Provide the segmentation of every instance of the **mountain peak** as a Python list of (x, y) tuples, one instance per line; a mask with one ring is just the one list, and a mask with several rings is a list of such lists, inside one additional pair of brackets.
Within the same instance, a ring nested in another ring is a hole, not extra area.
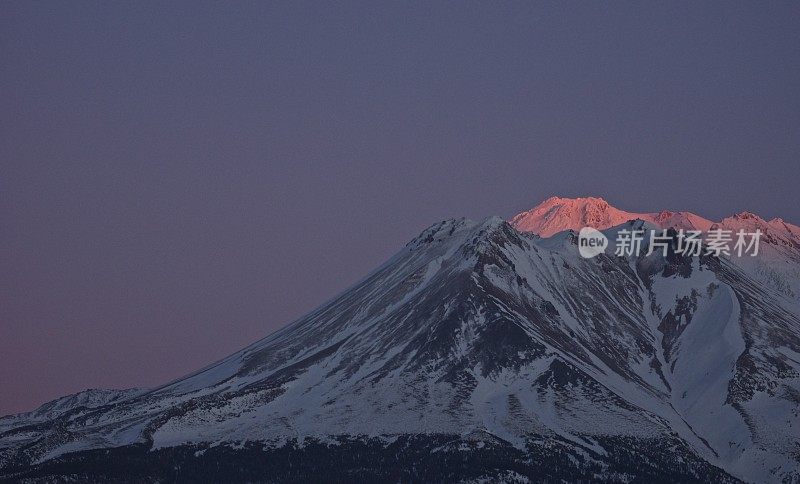
[(729, 217), (724, 218), (718, 225), (727, 229), (752, 228), (760, 228), (764, 230), (770, 226), (768, 222), (756, 214), (748, 211), (741, 211)]
[(595, 197), (562, 198), (551, 197), (532, 209), (514, 216), (511, 220), (511, 224), (520, 231), (532, 232), (544, 237), (548, 237), (558, 232), (570, 229), (577, 230), (587, 226), (602, 230), (637, 219), (652, 223), (661, 228), (681, 228), (689, 230), (706, 230), (712, 225), (711, 221), (690, 212), (665, 210), (653, 213), (641, 213), (624, 211), (611, 205), (603, 198)]
[(585, 197), (571, 198), (551, 197), (529, 211), (523, 212), (512, 218), (511, 224), (520, 231), (533, 232), (543, 237), (548, 237), (558, 232), (570, 229), (578, 230), (584, 226), (588, 226), (603, 229), (618, 225), (632, 219), (637, 218), (637, 214), (626, 212), (613, 207), (604, 199), (597, 197)]
[(562, 201), (560, 202), (568, 201), (599, 201), (606, 202), (602, 197), (589, 196), (583, 197), (576, 197), (572, 198), (568, 197), (551, 196), (544, 202), (551, 201)]
[(591, 197), (593, 196), (570, 198), (564, 198), (556, 196), (552, 196), (540, 204), (538, 207), (546, 205), (568, 205), (574, 207), (587, 206), (608, 207), (610, 206), (606, 200), (600, 197)]
[(475, 221), (464, 218), (456, 218), (444, 220), (434, 224), (423, 230), (420, 234), (407, 244), (407, 247), (413, 250), (430, 243), (439, 243), (448, 239), (454, 236), (459, 236), (463, 232), (469, 232), (477, 236), (485, 237), (489, 234), (494, 233), (506, 226), (508, 226), (508, 222), (501, 217), (497, 216), (491, 216), (479, 221)]
[(733, 215), (733, 217), (732, 218), (740, 220), (752, 220), (764, 222), (764, 219), (753, 213), (748, 211), (743, 211)]

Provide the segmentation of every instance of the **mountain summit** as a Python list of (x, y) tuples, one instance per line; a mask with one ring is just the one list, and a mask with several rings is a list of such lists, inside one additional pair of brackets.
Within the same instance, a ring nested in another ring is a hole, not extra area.
[(570, 229), (577, 230), (587, 226), (602, 230), (619, 225), (627, 221), (638, 219), (652, 223), (663, 228), (675, 227), (690, 230), (706, 230), (712, 225), (711, 221), (690, 212), (680, 211), (664, 211), (652, 213), (640, 213), (623, 211), (610, 205), (604, 199), (592, 197), (578, 198), (569, 198), (551, 197), (532, 209), (518, 214), (512, 218), (511, 222), (518, 230), (535, 233), (543, 237), (548, 237), (558, 232)]

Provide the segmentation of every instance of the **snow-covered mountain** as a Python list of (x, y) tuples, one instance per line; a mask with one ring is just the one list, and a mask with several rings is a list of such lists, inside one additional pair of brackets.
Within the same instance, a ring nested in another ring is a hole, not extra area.
[(690, 212), (665, 210), (658, 212), (647, 213), (627, 212), (614, 207), (601, 198), (589, 197), (575, 199), (551, 197), (532, 209), (518, 214), (509, 222), (520, 231), (534, 233), (544, 237), (549, 237), (559, 232), (570, 230), (577, 231), (587, 226), (602, 230), (619, 225), (630, 220), (642, 220), (656, 228), (669, 229), (699, 230), (705, 232), (715, 229), (729, 230), (735, 233), (741, 229), (750, 232), (761, 230), (760, 257), (738, 257), (730, 259), (762, 283), (769, 286), (800, 303), (800, 227), (788, 223), (779, 218), (767, 221), (750, 212), (742, 212), (717, 222), (712, 221)]
[[(779, 288), (765, 283), (750, 269), (724, 258), (650, 255), (624, 258), (604, 253), (590, 260), (578, 256), (575, 232), (566, 229), (544, 239), (495, 217), (477, 223), (457, 218), (432, 225), (361, 282), (287, 327), (202, 370), (158, 388), (81, 405), (43, 418), (24, 414), (0, 420), (0, 476), (10, 480), (66, 478), (97, 480), (463, 481), (515, 481), (536, 480), (779, 482), (800, 480), (800, 305)], [(557, 203), (549, 199), (554, 214), (571, 205), (589, 208), (552, 216), (538, 226), (553, 232), (559, 223), (589, 220), (616, 224), (605, 231), (611, 239), (617, 230), (657, 222), (620, 220), (622, 212), (597, 203)], [(794, 255), (797, 228), (774, 220), (768, 223), (782, 254)], [(675, 219), (704, 224), (700, 217), (684, 213)], [(737, 217), (737, 224), (762, 223)], [(518, 216), (511, 223), (527, 230)]]

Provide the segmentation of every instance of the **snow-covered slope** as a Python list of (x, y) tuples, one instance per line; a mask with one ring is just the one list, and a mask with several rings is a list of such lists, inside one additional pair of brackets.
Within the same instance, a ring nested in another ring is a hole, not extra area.
[[(69, 475), (92, 479), (112, 478), (106, 454), (116, 448), (114, 464), (144, 479), (174, 479), (177, 468), (218, 472), (230, 463), (232, 473), (268, 460), (271, 474), (299, 478), (287, 455), (306, 456), (305, 462), (327, 462), (339, 447), (362, 459), (315, 472), (351, 472), (341, 479), (376, 480), (541, 479), (630, 481), (652, 479), (775, 482), (800, 478), (797, 446), (800, 439), (800, 311), (785, 295), (724, 258), (667, 256), (580, 258), (572, 230), (542, 240), (495, 217), (479, 222), (458, 219), (435, 223), (357, 285), (287, 327), (202, 370), (161, 387), (93, 408), (79, 407), (45, 419), (20, 417), (0, 429), (0, 476), (46, 478)], [(641, 222), (625, 222), (606, 231), (612, 240), (615, 231)], [(150, 461), (149, 471), (132, 464)], [(165, 460), (173, 464), (161, 471), (157, 464)]]
[(788, 223), (778, 218), (768, 221), (750, 212), (744, 212), (713, 222), (691, 212), (666, 210), (652, 213), (627, 212), (613, 207), (601, 198), (567, 198), (551, 197), (532, 209), (518, 214), (509, 222), (520, 231), (529, 232), (545, 237), (567, 230), (578, 230), (587, 226), (603, 230), (636, 219), (644, 221), (658, 228), (708, 231), (714, 229), (731, 230), (734, 234), (741, 229), (751, 233), (759, 229), (762, 234), (759, 255), (755, 257), (734, 257), (730, 259), (763, 284), (768, 285), (800, 305), (800, 227)]
[(742, 212), (714, 224), (712, 228), (719, 228), (736, 232), (741, 229), (747, 232), (754, 232), (759, 229), (762, 234), (759, 255), (755, 257), (731, 258), (737, 264), (762, 283), (778, 291), (800, 305), (800, 228), (779, 219), (774, 219), (769, 222), (750, 212)]
[(34, 422), (52, 420), (63, 414), (80, 408), (93, 409), (118, 402), (144, 392), (143, 389), (132, 388), (123, 390), (99, 389), (88, 389), (80, 392), (55, 399), (42, 405), (34, 411), (15, 415), (0, 417), (0, 429), (15, 425), (15, 422)]

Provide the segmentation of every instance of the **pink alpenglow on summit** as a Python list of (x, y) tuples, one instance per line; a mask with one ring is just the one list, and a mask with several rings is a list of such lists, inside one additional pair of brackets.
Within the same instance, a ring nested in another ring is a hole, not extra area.
[(549, 237), (559, 232), (571, 229), (577, 231), (584, 227), (590, 227), (600, 230), (604, 230), (637, 219), (648, 222), (665, 229), (669, 228), (706, 231), (717, 228), (734, 231), (741, 229), (748, 231), (761, 230), (766, 240), (774, 245), (791, 247), (800, 250), (800, 227), (786, 222), (779, 217), (768, 221), (755, 214), (745, 211), (715, 222), (688, 211), (664, 211), (648, 213), (628, 212), (612, 206), (602, 198), (589, 197), (571, 198), (551, 197), (530, 210), (515, 215), (510, 222), (517, 230), (534, 233), (542, 237)]
[(520, 231), (536, 233), (542, 237), (548, 237), (554, 234), (568, 229), (577, 230), (587, 226), (602, 230), (622, 224), (630, 220), (640, 219), (663, 228), (675, 227), (690, 230), (708, 230), (714, 223), (693, 213), (684, 211), (664, 211), (652, 213), (627, 212), (611, 206), (604, 199), (595, 197), (567, 198), (551, 197), (532, 209), (518, 214), (511, 219), (511, 224)]

